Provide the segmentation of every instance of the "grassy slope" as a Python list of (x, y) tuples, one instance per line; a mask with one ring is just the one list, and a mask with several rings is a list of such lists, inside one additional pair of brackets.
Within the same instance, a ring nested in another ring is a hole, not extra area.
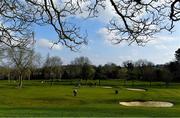
[[(119, 94), (117, 95), (114, 94), (114, 89), (107, 89), (99, 87), (80, 87), (77, 98), (72, 96), (72, 91), (74, 87), (69, 85), (57, 85), (51, 86), (47, 84), (42, 84), (39, 82), (34, 82), (36, 81), (30, 82), (26, 81), (24, 88), (20, 89), (16, 88), (14, 83), (9, 84), (5, 81), (1, 81), (0, 88), (0, 116), (180, 116), (180, 85), (176, 85), (172, 87), (168, 88), (156, 86), (149, 88), (147, 92), (142, 92), (128, 91), (123, 86), (119, 87)], [(158, 108), (136, 107), (127, 107), (119, 105), (119, 101), (129, 101), (132, 100), (158, 100), (174, 102), (175, 106), (171, 108)], [(105, 86), (109, 84), (114, 85), (118, 83), (117, 81), (113, 83), (113, 82), (108, 81), (104, 82)], [(142, 84), (142, 82), (139, 82), (138, 85)], [(153, 83), (154, 86), (157, 83)]]

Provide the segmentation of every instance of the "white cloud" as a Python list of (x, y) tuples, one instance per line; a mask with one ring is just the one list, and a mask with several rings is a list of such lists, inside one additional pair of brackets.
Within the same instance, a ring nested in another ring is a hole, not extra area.
[(120, 39), (120, 36), (118, 36), (114, 33), (116, 32), (109, 32), (107, 28), (102, 28), (98, 30), (97, 33), (97, 34), (101, 35), (100, 36), (104, 41), (104, 43), (109, 45), (110, 46), (117, 47), (121, 46), (125, 46), (125, 42), (121, 42), (120, 45), (116, 44), (112, 44), (117, 42), (112, 40), (113, 39)]
[[(167, 35), (160, 34), (162, 35), (155, 36), (157, 37), (152, 39), (144, 46), (146, 47), (140, 47), (135, 45), (135, 44), (129, 47), (128, 44), (129, 43), (122, 42), (123, 47), (122, 47), (120, 42), (120, 45), (114, 45), (120, 49), (119, 52), (122, 55), (118, 57), (119, 61), (117, 62), (122, 62), (126, 60), (131, 60), (135, 61), (139, 59), (146, 59), (155, 63), (156, 64), (162, 64), (173, 60), (174, 58), (174, 51), (178, 49), (180, 45), (180, 41), (178, 39), (179, 36), (175, 35), (171, 35), (165, 34)], [(112, 44), (110, 42), (111, 39), (115, 37), (117, 38), (120, 36), (117, 36), (113, 33), (109, 33), (107, 29), (103, 28), (99, 30), (98, 33), (102, 38), (107, 45), (108, 43), (108, 46), (112, 46)], [(120, 50), (126, 50), (126, 53), (125, 53)], [(128, 51), (131, 50), (130, 52)]]
[(62, 46), (59, 44), (54, 44), (53, 46), (53, 42), (50, 42), (50, 40), (44, 39), (40, 39), (39, 41), (38, 39), (37, 45), (44, 48), (47, 48), (55, 50), (62, 50)]
[[(180, 45), (180, 41), (179, 44), (178, 44), (177, 43), (179, 41), (178, 36), (166, 35), (158, 35), (153, 38), (149, 39), (149, 42), (147, 42), (146, 46), (156, 47), (154, 48), (159, 49), (164, 49), (162, 50), (166, 49), (166, 51), (169, 47), (170, 45), (172, 49), (173, 46), (177, 47), (177, 45), (178, 45)], [(112, 38), (113, 39), (121, 39), (121, 36), (117, 35), (116, 36), (116, 32), (109, 32), (107, 28), (102, 28), (98, 30), (97, 33), (98, 34), (99, 34), (102, 39), (104, 39), (105, 44), (108, 44), (110, 46), (116, 47), (128, 45), (128, 43), (127, 43), (124, 41), (123, 41), (118, 45), (114, 45), (112, 44), (113, 42)], [(135, 46), (135, 44), (131, 45), (134, 46)], [(175, 41), (176, 43), (174, 43)]]
[(106, 5), (105, 9), (100, 10), (100, 13), (98, 18), (97, 19), (102, 22), (105, 23), (109, 23), (109, 21), (113, 18), (118, 17), (118, 16), (111, 4), (109, 0), (106, 0), (105, 3), (105, 7)]
[[(112, 19), (118, 19), (119, 24), (120, 23), (122, 22), (120, 17), (116, 12), (114, 9), (114, 8), (109, 0), (105, 0), (104, 5), (105, 5), (105, 9), (100, 8), (98, 9), (99, 13), (97, 19), (98, 20), (101, 22), (106, 23), (110, 23), (108, 22)], [(141, 12), (143, 13), (139, 13), (136, 17), (135, 19), (139, 19), (144, 17), (145, 16), (149, 14), (149, 13), (146, 12), (144, 8)], [(171, 1), (169, 0), (160, 0), (153, 2), (154, 7), (157, 6), (162, 5), (160, 4), (164, 4), (168, 1)], [(144, 0), (144, 3), (148, 3), (153, 0)], [(120, 2), (119, 0), (115, 0), (116, 2)], [(157, 26), (155, 26), (150, 27), (153, 28)], [(124, 12), (123, 9), (121, 12)], [(126, 13), (122, 13), (124, 14)]]
[[(38, 3), (44, 3), (44, 0), (37, 0)], [(54, 4), (57, 4), (59, 2), (56, 0), (52, 0)], [(46, 2), (49, 3), (51, 1)]]
[(100, 36), (106, 40), (111, 40), (114, 36), (114, 34), (113, 33), (109, 33), (107, 29), (106, 28), (102, 28), (97, 31), (97, 32)]
[(160, 35), (158, 36), (154, 39), (153, 39), (147, 44), (151, 47), (153, 47), (157, 49), (158, 50), (164, 51), (165, 52), (169, 52), (173, 53), (174, 52), (171, 52), (175, 50), (179, 47), (180, 43), (178, 39), (178, 36), (167, 35), (161, 36), (163, 35)]
[(149, 43), (152, 45), (159, 44), (167, 42), (170, 42), (178, 40), (178, 37), (177, 36), (167, 35), (161, 36), (163, 35), (159, 35), (159, 36), (154, 37), (156, 38), (150, 39)]
[(161, 44), (162, 45), (155, 45), (154, 47), (157, 49), (163, 50), (167, 50), (169, 48), (165, 45)]
[[(99, 21), (103, 23), (108, 23), (112, 18), (117, 17), (119, 16), (117, 15), (109, 0), (104, 1), (103, 3), (105, 7), (105, 9), (100, 6), (97, 7), (97, 8), (98, 13), (96, 15), (98, 16), (93, 19), (97, 22), (98, 21)], [(77, 18), (83, 18), (83, 19), (88, 17), (89, 13), (88, 9), (87, 9), (89, 5), (93, 4), (94, 1), (88, 0), (90, 1), (85, 1), (79, 2), (79, 6), (81, 6), (81, 9), (83, 11), (75, 16)], [(75, 4), (73, 5), (77, 5), (77, 0), (72, 0), (72, 2)], [(64, 0), (67, 1), (69, 0)]]

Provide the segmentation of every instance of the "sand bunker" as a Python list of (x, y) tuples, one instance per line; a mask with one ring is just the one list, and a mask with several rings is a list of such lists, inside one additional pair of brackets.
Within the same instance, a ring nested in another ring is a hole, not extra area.
[(107, 88), (108, 89), (113, 87), (108, 86), (105, 86), (101, 88)]
[(136, 91), (147, 91), (145, 89), (133, 88), (127, 88), (127, 90)]
[(172, 107), (173, 105), (173, 104), (169, 102), (155, 101), (133, 101), (131, 102), (119, 102), (119, 104), (126, 106), (134, 106), (149, 107)]

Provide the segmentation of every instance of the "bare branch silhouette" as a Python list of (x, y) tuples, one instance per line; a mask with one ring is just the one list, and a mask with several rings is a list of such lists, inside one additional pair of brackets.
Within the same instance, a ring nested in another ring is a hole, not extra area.
[(112, 12), (116, 12), (116, 16), (110, 20), (109, 24), (107, 27), (110, 32), (114, 33), (117, 37), (112, 37), (112, 41), (115, 45), (123, 41), (126, 41), (130, 44), (135, 42), (139, 45), (143, 45), (147, 42), (156, 34), (163, 30), (172, 31), (174, 26), (174, 22), (180, 20), (180, 0), (122, 0), (57, 0), (59, 1), (51, 0), (1, 0), (0, 5), (0, 41), (4, 44), (12, 47), (17, 46), (21, 43), (25, 42), (33, 37), (33, 32), (32, 28), (34, 24), (41, 25), (48, 25), (52, 26), (54, 30), (57, 33), (58, 39), (53, 43), (56, 44), (60, 43), (74, 51), (78, 50), (82, 44), (87, 44), (87, 33), (82, 33), (79, 23), (73, 22), (74, 18), (80, 15), (85, 14), (86, 18), (92, 18), (96, 17), (100, 15), (102, 10), (106, 9), (107, 5), (106, 2), (108, 1), (113, 9)]

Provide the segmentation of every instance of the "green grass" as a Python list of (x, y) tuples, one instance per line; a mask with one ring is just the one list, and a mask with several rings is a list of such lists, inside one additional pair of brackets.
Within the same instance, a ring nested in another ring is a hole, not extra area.
[[(50, 86), (50, 83), (43, 83), (43, 84), (39, 81), (24, 81), (24, 87), (20, 89), (15, 87), (17, 83), (12, 82), (8, 84), (8, 81), (0, 81), (0, 116), (12, 117), (15, 116), (19, 117), (22, 116), (26, 117), (27, 116), (32, 116), (30, 117), (39, 116), (44, 117), (46, 116), (51, 117), (60, 116), (58, 117), (67, 116), (87, 117), (100, 116), (135, 116), (137, 117), (142, 116), (149, 117), (156, 116), (163, 117), (180, 116), (180, 84), (174, 84), (167, 88), (165, 87), (163, 83), (153, 83), (150, 88), (149, 83), (145, 82), (136, 82), (134, 87), (142, 88), (146, 88), (149, 90), (145, 92), (132, 91), (128, 91), (123, 85), (123, 81), (117, 80), (112, 81), (102, 80), (102, 86), (113, 86), (113, 89), (106, 89), (98, 86), (94, 87), (83, 86), (78, 89), (78, 96), (74, 97), (72, 93), (74, 86), (67, 82), (63, 81), (63, 85), (61, 82), (57, 82), (52, 86)], [(170, 108), (164, 108), (142, 107), (127, 107), (117, 104), (121, 101), (130, 101), (132, 100), (149, 100), (168, 101), (174, 103), (174, 106)], [(115, 89), (120, 90), (118, 95), (113, 94)], [(131, 87), (131, 82), (127, 82), (127, 87)]]

